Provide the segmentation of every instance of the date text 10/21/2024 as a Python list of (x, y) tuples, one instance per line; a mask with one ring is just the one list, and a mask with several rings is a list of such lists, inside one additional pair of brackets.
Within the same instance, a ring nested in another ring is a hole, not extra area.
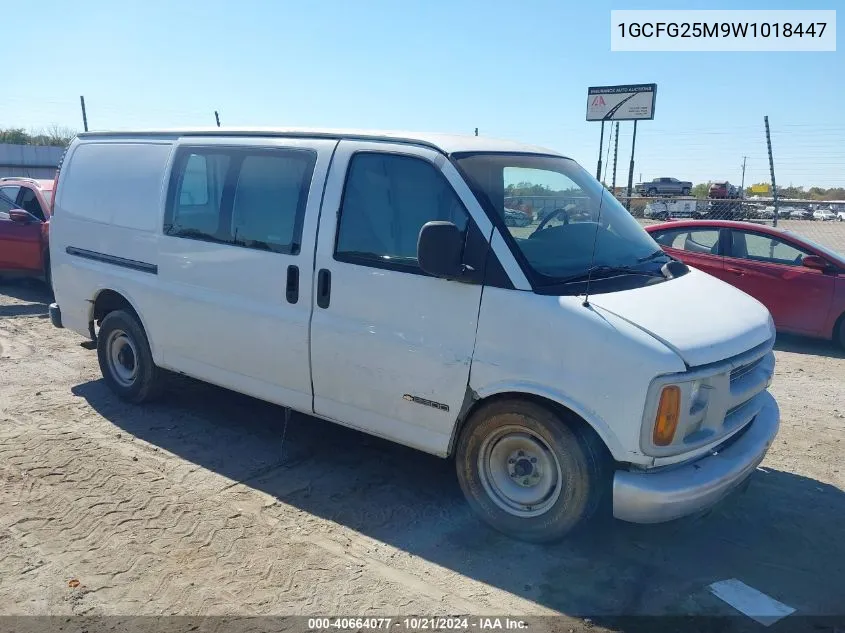
[(507, 630), (528, 630), (528, 624), (523, 620), (506, 617), (478, 617), (474, 618), (460, 617), (413, 617), (391, 618), (382, 617), (332, 618), (309, 618), (307, 627), (310, 631), (333, 630), (384, 630), (397, 629), (413, 631), (426, 630)]

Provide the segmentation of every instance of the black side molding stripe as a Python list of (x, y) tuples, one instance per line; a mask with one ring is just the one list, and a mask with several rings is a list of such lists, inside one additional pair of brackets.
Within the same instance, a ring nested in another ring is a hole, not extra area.
[(69, 246), (65, 249), (67, 254), (91, 260), (114, 265), (138, 271), (156, 275), (158, 271), (157, 265), (135, 260), (128, 259), (107, 254)]

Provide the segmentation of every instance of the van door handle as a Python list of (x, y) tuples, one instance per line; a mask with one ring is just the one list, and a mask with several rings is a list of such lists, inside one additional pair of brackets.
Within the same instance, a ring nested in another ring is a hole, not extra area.
[(732, 267), (726, 267), (726, 271), (729, 272), (739, 275), (744, 275), (744, 271), (740, 268)]
[(331, 272), (327, 269), (321, 269), (318, 274), (317, 293), (317, 305), (322, 308), (328, 308), (330, 303), (331, 283)]
[(286, 292), (286, 298), (289, 303), (294, 304), (298, 302), (299, 290), (299, 270), (297, 266), (293, 265), (289, 265), (287, 269)]

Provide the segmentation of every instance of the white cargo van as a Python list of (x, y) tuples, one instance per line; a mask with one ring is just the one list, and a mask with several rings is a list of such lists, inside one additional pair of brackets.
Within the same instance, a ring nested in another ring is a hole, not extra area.
[[(773, 373), (774, 324), (762, 304), (718, 280), (669, 258), (617, 201), (575, 162), (549, 150), (489, 139), (441, 135), (300, 130), (217, 130), (83, 134), (69, 147), (58, 177), (50, 247), (56, 302), (49, 308), (53, 324), (95, 338), (104, 380), (119, 397), (138, 403), (157, 395), (168, 369), (455, 460), (460, 484), (473, 508), (491, 525), (518, 538), (539, 541), (561, 537), (607, 500), (619, 519), (643, 523), (668, 520), (708, 508), (746, 480), (762, 460), (778, 429), (780, 413), (767, 389)], [(505, 198), (542, 201), (545, 195), (556, 204), (512, 227), (505, 219)]]

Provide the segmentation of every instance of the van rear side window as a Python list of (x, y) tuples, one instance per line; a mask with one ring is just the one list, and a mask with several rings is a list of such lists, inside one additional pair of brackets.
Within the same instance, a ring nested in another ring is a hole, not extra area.
[(213, 241), (226, 241), (226, 235), (220, 233), (220, 222), (224, 188), (231, 158), (227, 153), (197, 153), (191, 152), (176, 163), (183, 166), (178, 187), (178, 203), (173, 211), (172, 230), (184, 237), (191, 237)]
[(208, 202), (208, 180), (207, 176), (208, 168), (206, 156), (198, 154), (191, 154), (188, 158), (180, 191), (179, 203), (180, 207), (206, 205)]
[(293, 254), (298, 252), (305, 207), (317, 154), (311, 150), (217, 147), (184, 147), (179, 150), (172, 172), (164, 225), (165, 235), (226, 244), (254, 249)]

